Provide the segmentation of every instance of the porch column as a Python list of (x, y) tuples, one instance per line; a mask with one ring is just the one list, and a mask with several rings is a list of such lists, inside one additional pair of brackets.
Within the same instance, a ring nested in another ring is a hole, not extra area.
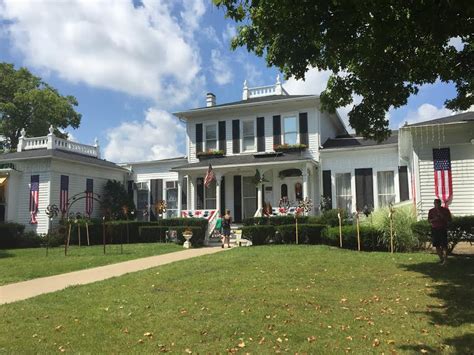
[(263, 184), (262, 183), (258, 183), (257, 188), (258, 189), (257, 196), (257, 206), (260, 213), (263, 207), (262, 192), (262, 188)]
[(304, 200), (308, 198), (309, 194), (308, 193), (308, 171), (306, 166), (305, 165), (302, 172), (303, 182), (303, 198)]
[(216, 208), (218, 212), (219, 214), (221, 210), (221, 202), (220, 198), (221, 184), (222, 175), (221, 174), (217, 174), (215, 175), (216, 179)]
[(189, 200), (188, 205), (188, 209), (194, 211), (196, 208), (196, 192), (195, 188), (196, 184), (196, 177), (194, 176), (189, 176), (189, 185), (190, 189), (188, 191)]
[(182, 176), (179, 172), (178, 174), (177, 189), (177, 202), (178, 216), (176, 217), (181, 217), (182, 205)]

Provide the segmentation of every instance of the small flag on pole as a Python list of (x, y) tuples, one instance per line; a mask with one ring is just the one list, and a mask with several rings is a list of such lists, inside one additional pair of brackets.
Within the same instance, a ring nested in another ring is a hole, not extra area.
[(435, 194), (437, 198), (441, 199), (445, 207), (451, 199), (453, 194), (452, 177), (451, 169), (450, 152), (450, 148), (442, 148), (440, 149), (433, 149), (434, 180), (435, 184)]
[(30, 185), (30, 198), (29, 209), (31, 217), (30, 222), (32, 224), (37, 224), (38, 222), (36, 217), (37, 217), (38, 208), (39, 200), (39, 175), (33, 175), (31, 176)]
[(214, 179), (215, 181), (215, 175), (213, 171), (212, 166), (210, 163), (204, 180), (204, 185), (207, 187), (205, 188), (209, 187), (209, 186)]

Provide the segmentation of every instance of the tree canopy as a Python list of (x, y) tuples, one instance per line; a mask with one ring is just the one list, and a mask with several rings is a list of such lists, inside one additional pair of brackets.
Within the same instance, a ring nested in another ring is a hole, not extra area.
[[(240, 24), (237, 35), (232, 42), (232, 47), (246, 46), (248, 50), (265, 57), (268, 65), (278, 67), (286, 77), (304, 78), (306, 72), (311, 67), (332, 72), (326, 88), (321, 94), (322, 108), (333, 113), (337, 108), (351, 104), (354, 95), (362, 96), (362, 101), (352, 106), (349, 116), (350, 125), (361, 135), (381, 141), (390, 135), (389, 124), (384, 114), (391, 108), (397, 108), (406, 104), (410, 95), (417, 93), (421, 85), (434, 83), (438, 80), (455, 84), (458, 96), (446, 99), (445, 106), (455, 110), (465, 110), (474, 104), (473, 88), (474, 52), (474, 3), (468, 0), (450, 1), (445, 0), (409, 1), (390, 0), (386, 1), (314, 0), (289, 1), (285, 0), (214, 0), (215, 5), (225, 9), (226, 15)], [(453, 39), (463, 48), (457, 49), (452, 44)]]
[(105, 184), (101, 201), (101, 207), (105, 214), (112, 218), (117, 219), (122, 219), (131, 218), (135, 209), (133, 199), (128, 193), (125, 187), (121, 182), (114, 180), (108, 180)]
[(16, 148), (22, 127), (26, 130), (28, 136), (42, 136), (47, 134), (49, 126), (53, 125), (56, 129), (57, 136), (66, 136), (57, 129), (64, 129), (70, 126), (74, 128), (80, 127), (81, 115), (73, 108), (79, 104), (74, 96), (61, 96), (58, 91), (24, 68), (16, 70), (12, 64), (0, 63), (0, 134), (6, 137), (9, 144), (12, 148)]

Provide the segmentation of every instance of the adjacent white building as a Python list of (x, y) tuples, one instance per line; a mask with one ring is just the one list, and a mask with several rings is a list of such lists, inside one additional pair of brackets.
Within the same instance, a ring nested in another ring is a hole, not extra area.
[[(217, 105), (215, 95), (209, 93), (206, 98), (206, 106), (175, 113), (175, 116), (186, 123), (186, 156), (163, 160), (115, 164), (101, 159), (98, 143), (90, 146), (59, 139), (51, 133), (44, 137), (27, 138), (23, 134), (16, 153), (0, 154), (0, 220), (22, 223), (41, 233), (47, 231), (46, 207), (51, 203), (59, 204), (64, 182), (68, 181), (69, 197), (90, 190), (100, 194), (106, 181), (112, 179), (123, 182), (134, 199), (139, 219), (150, 220), (157, 218), (155, 206), (161, 201), (166, 201), (167, 210), (163, 218), (180, 216), (182, 211), (230, 209), (235, 221), (258, 214), (265, 203), (277, 207), (282, 199), (293, 205), (308, 197), (315, 203), (311, 214), (318, 214), (322, 195), (326, 197), (333, 208), (343, 208), (350, 212), (366, 209), (372, 209), (408, 200), (415, 202), (420, 216), (425, 216), (435, 196), (433, 156), (443, 149), (443, 154), (449, 151), (452, 180), (452, 193), (447, 202), (455, 215), (474, 214), (474, 112), (469, 112), (413, 125), (406, 125), (381, 144), (349, 134), (339, 116), (322, 112), (319, 97), (314, 95), (288, 95), (278, 79), (275, 85), (253, 88), (244, 87), (242, 100)], [(31, 223), (31, 191), (37, 180), (39, 187), (39, 199), (36, 225)], [(206, 187), (204, 180), (210, 165), (216, 178)], [(82, 212), (86, 209), (85, 201), (77, 201), (70, 212)], [(101, 214), (99, 206), (94, 206), (93, 217)]]

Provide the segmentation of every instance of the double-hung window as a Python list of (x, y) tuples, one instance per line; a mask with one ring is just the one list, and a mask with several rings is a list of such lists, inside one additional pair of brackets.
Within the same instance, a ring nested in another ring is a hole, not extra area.
[(215, 209), (216, 207), (216, 182), (214, 179), (209, 185), (207, 188), (205, 186), (205, 209)]
[(378, 199), (379, 207), (383, 207), (395, 203), (395, 199), (394, 176), (394, 171), (379, 171), (377, 173)]
[(217, 125), (215, 124), (207, 124), (209, 125), (205, 125), (205, 150), (208, 151), (213, 151), (217, 149)]
[(290, 117), (284, 117), (283, 122), (283, 140), (284, 144), (293, 145), (297, 144), (298, 138), (298, 136), (297, 117), (293, 116), (288, 116)]
[(242, 121), (242, 151), (245, 152), (250, 151), (254, 151), (255, 149), (255, 121), (253, 120), (245, 120), (247, 121)]
[(337, 208), (345, 209), (348, 213), (352, 211), (352, 203), (351, 180), (351, 173), (341, 173), (336, 175), (336, 204)]

